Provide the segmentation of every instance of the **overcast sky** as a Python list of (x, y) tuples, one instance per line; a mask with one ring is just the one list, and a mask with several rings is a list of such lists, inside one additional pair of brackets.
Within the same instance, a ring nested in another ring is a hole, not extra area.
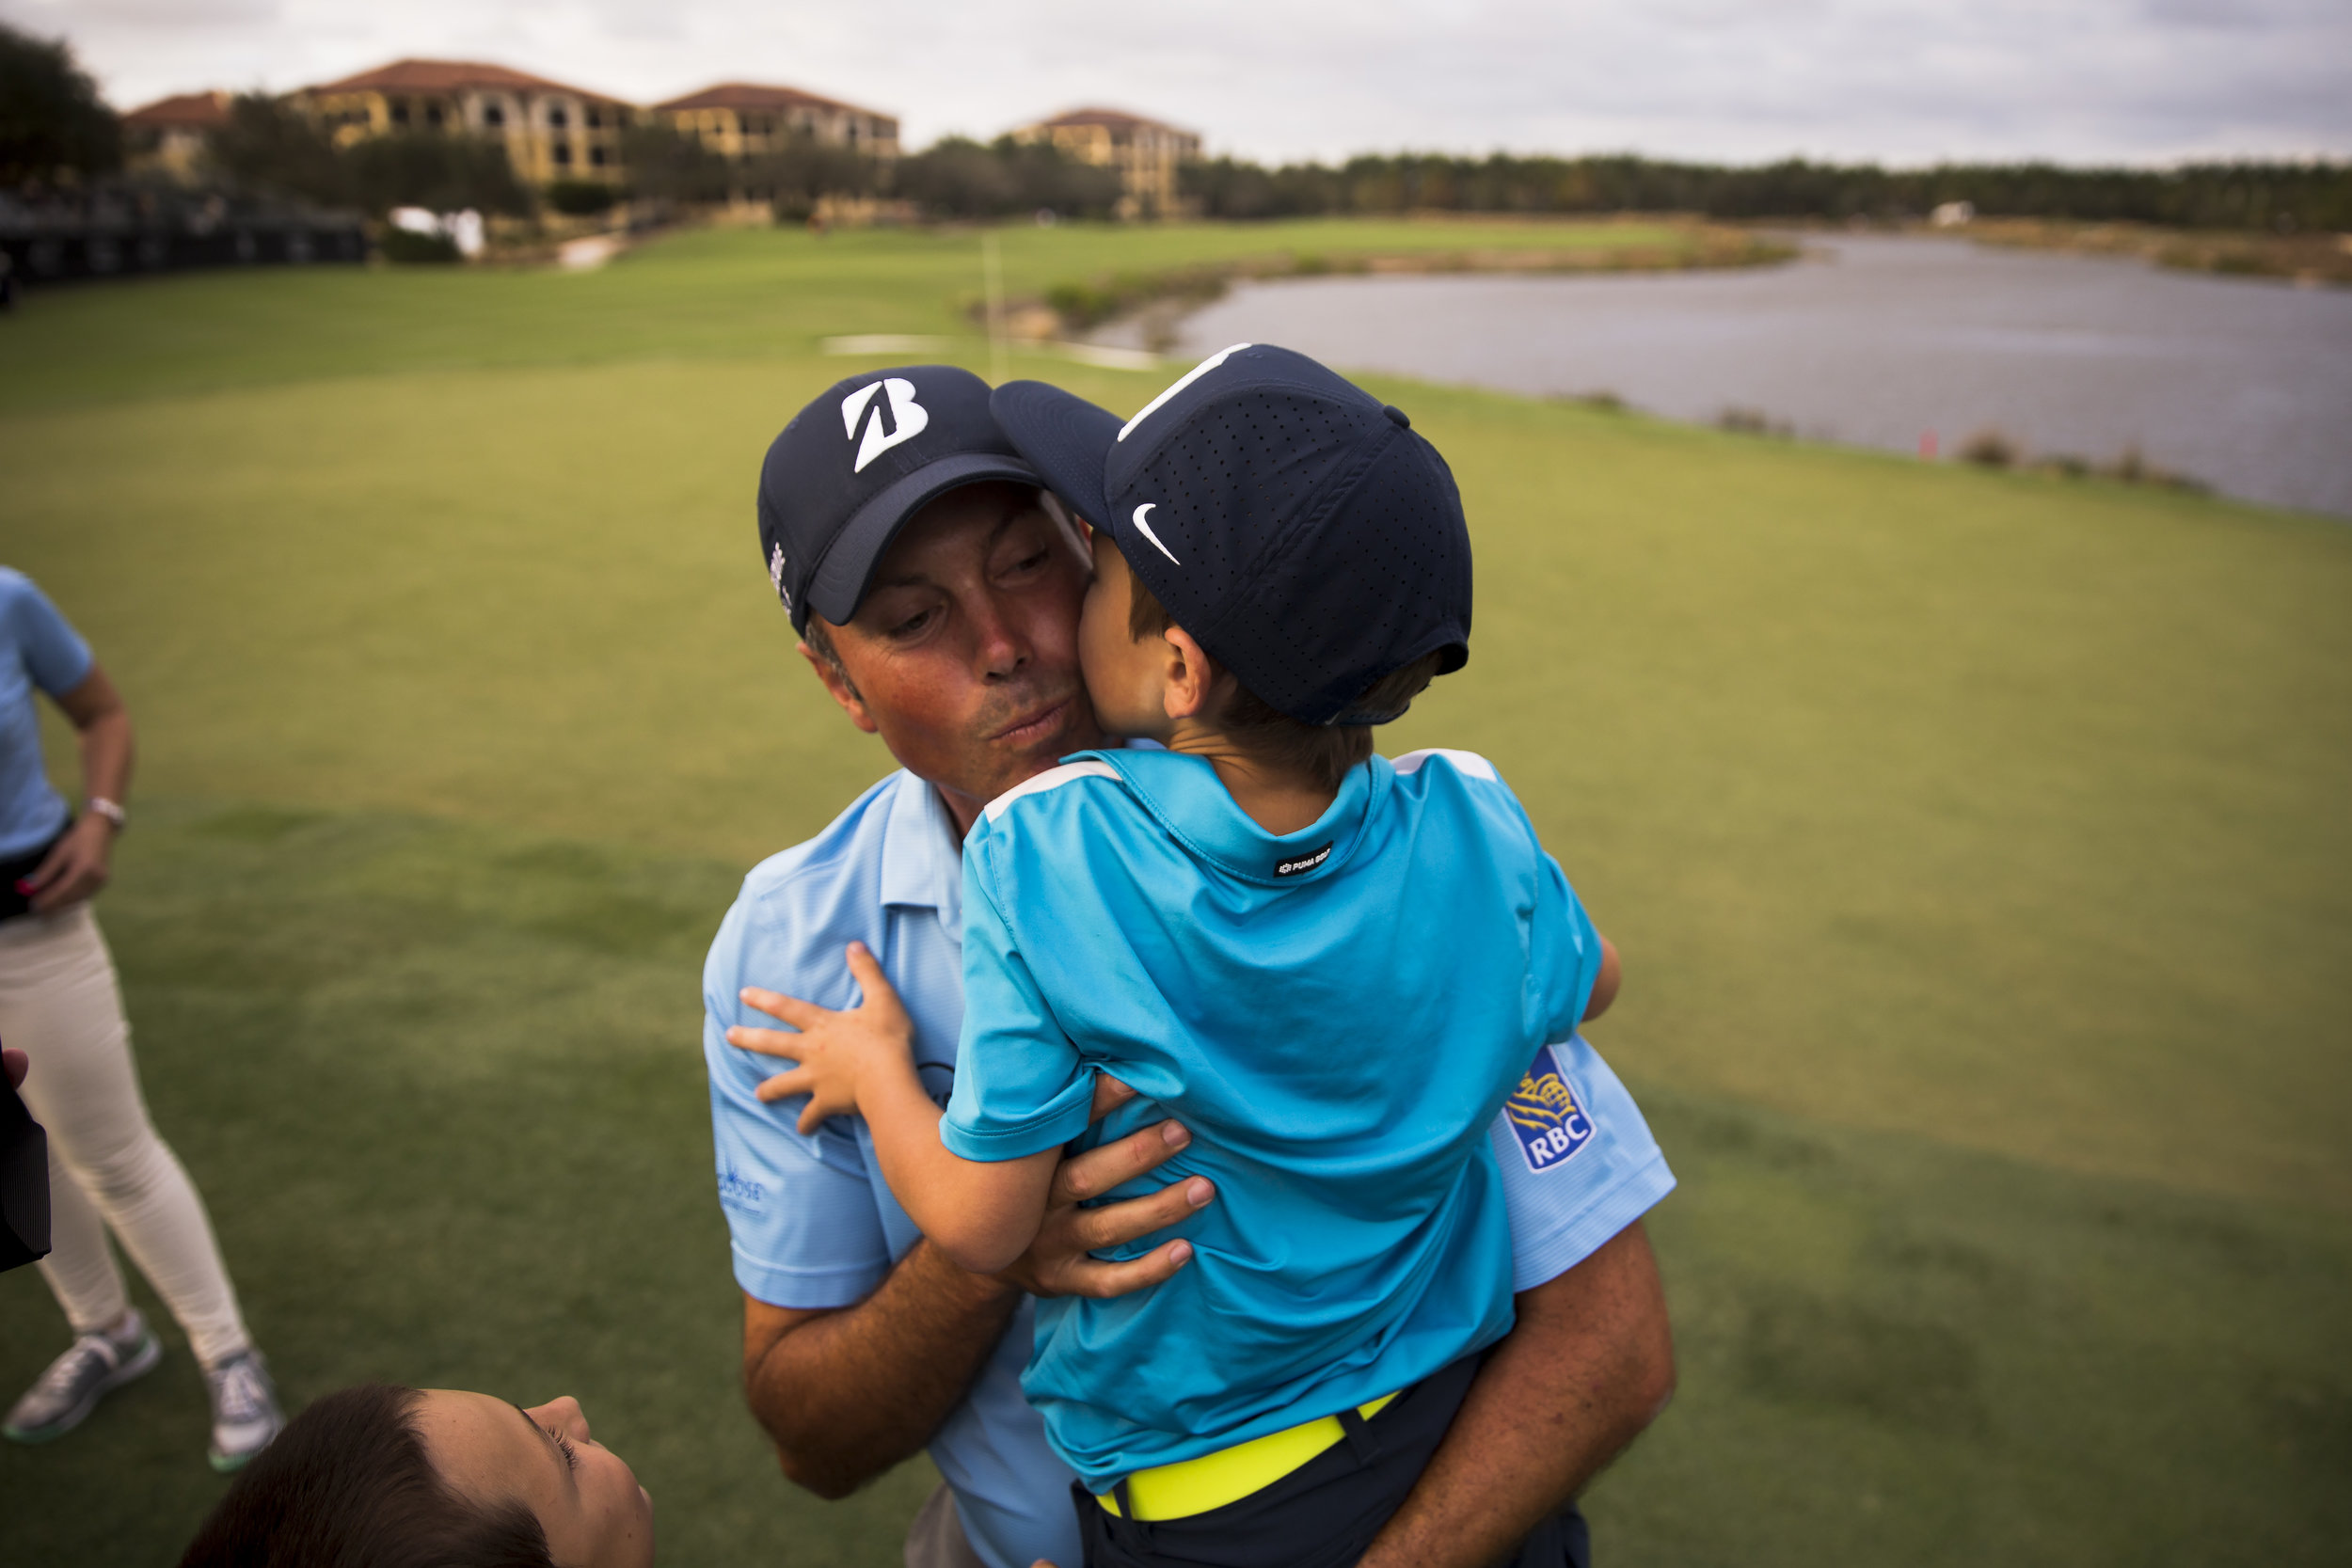
[(1189, 0), (1160, 6), (1117, 0), (0, 0), (0, 17), (40, 35), (66, 37), (119, 108), (205, 87), (291, 89), (408, 55), (489, 60), (643, 103), (729, 79), (789, 84), (898, 115), (910, 148), (952, 131), (985, 136), (1083, 103), (1128, 108), (1200, 130), (1212, 150), (1267, 160), (1399, 150), (1638, 152), (1747, 162), (1791, 154), (1915, 163), (1947, 157), (2150, 162), (2188, 156), (2352, 154), (2352, 0)]

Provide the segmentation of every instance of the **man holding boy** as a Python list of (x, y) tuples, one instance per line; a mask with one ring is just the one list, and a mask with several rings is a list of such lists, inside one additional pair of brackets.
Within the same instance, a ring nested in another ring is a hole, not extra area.
[[(879, 1178), (868, 1133), (850, 1117), (801, 1135), (794, 1104), (763, 1105), (754, 1092), (771, 1064), (726, 1043), (729, 1026), (768, 1022), (740, 997), (750, 986), (846, 1009), (863, 990), (841, 955), (889, 981), (911, 1015), (925, 1086), (946, 1100), (961, 1021), (959, 842), (986, 801), (1100, 739), (1078, 680), (1075, 626), (1088, 573), (1075, 541), (1038, 505), (1036, 475), (993, 428), (984, 385), (962, 372), (929, 366), (852, 378), (809, 406), (772, 448), (761, 485), (762, 533), (772, 578), (804, 640), (802, 651), (854, 723), (882, 736), (903, 766), (820, 836), (754, 871), (711, 951), (705, 999), (720, 1183), (746, 1306), (745, 1387), (790, 1477), (825, 1496), (841, 1496), (927, 1444), (950, 1482), (918, 1521), (908, 1561), (1017, 1567), (1041, 1555), (1075, 1566), (1068, 1480), (1017, 1386), (1031, 1338), (1025, 1291), (1116, 1295), (1165, 1279), (1190, 1256), (1181, 1236), (1122, 1264), (1088, 1257), (1165, 1229), (1216, 1196), (1198, 1177), (1129, 1203), (1080, 1210), (1075, 1202), (1151, 1169), (1184, 1145), (1182, 1128), (1150, 1127), (1063, 1164), (1046, 1226), (1025, 1258), (999, 1279), (965, 1275), (918, 1237)], [(1582, 1560), (1573, 1493), (1655, 1415), (1673, 1381), (1662, 1300), (1638, 1218), (1672, 1183), (1630, 1101), (1587, 1046), (1560, 1043), (1555, 1138), (1503, 1135), (1518, 1323), (1491, 1354), (1422, 1481), (1362, 1560), (1371, 1563), (1474, 1563)]]

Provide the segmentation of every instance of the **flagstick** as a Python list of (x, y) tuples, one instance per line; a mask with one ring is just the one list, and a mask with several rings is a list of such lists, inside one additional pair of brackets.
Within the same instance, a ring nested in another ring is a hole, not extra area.
[(1003, 328), (1003, 292), (998, 235), (992, 230), (983, 234), (982, 244), (987, 325), (991, 350), (992, 382), (1001, 386), (1008, 378), (1009, 369)]

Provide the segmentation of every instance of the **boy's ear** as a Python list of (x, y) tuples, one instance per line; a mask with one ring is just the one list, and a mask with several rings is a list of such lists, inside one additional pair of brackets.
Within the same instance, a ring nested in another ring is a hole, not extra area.
[(1170, 625), (1163, 634), (1168, 647), (1164, 698), (1165, 711), (1170, 719), (1195, 718), (1207, 715), (1218, 670), (1196, 641), (1180, 626)]

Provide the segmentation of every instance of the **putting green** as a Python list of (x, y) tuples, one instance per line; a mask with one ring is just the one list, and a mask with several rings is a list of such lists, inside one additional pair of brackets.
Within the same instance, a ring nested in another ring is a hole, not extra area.
[[(1476, 652), (1383, 745), (1467, 745), (1496, 758), (1628, 961), (1627, 993), (1597, 1038), (1648, 1105), (1685, 1184), (1655, 1219), (1682, 1341), (1682, 1400), (1593, 1498), (1613, 1559), (1739, 1560), (2325, 1560), (2352, 1522), (2334, 1478), (2352, 1458), (2352, 1154), (2337, 1125), (2352, 1079), (2344, 1019), (2352, 884), (2352, 538), (2340, 524), (2201, 499), (1752, 440), (1569, 406), (1382, 382), (1461, 476), (1480, 546)], [(660, 1503), (667, 1562), (884, 1561), (920, 1467), (844, 1508), (814, 1504), (775, 1481), (732, 1386), (733, 1297), (709, 1180), (695, 1026), (699, 950), (744, 865), (812, 832), (889, 764), (799, 669), (757, 561), (749, 507), (758, 454), (784, 417), (858, 361), (811, 352), (835, 332), (958, 332), (978, 278), (970, 235), (688, 235), (593, 276), (359, 273), (199, 277), (37, 296), (0, 334), (0, 559), (31, 572), (94, 640), (141, 726), (141, 819), (103, 912), (117, 938), (156, 1115), (205, 1184), (259, 1332), (298, 1396), (369, 1375), (581, 1396)], [(185, 1358), (51, 1449), (0, 1453), (0, 1512), (62, 1561), (166, 1557), (212, 1494)], [(1249, 250), (1393, 248), (1395, 234), (1324, 227), (1007, 232), (1014, 286)], [(29, 1272), (0, 1282), (0, 1396), (56, 1348), (55, 1308)], [(1131, 410), (1166, 379), (1017, 354), (1011, 367)], [(100, 1500), (131, 1474), (159, 1503), (131, 1523)]]

